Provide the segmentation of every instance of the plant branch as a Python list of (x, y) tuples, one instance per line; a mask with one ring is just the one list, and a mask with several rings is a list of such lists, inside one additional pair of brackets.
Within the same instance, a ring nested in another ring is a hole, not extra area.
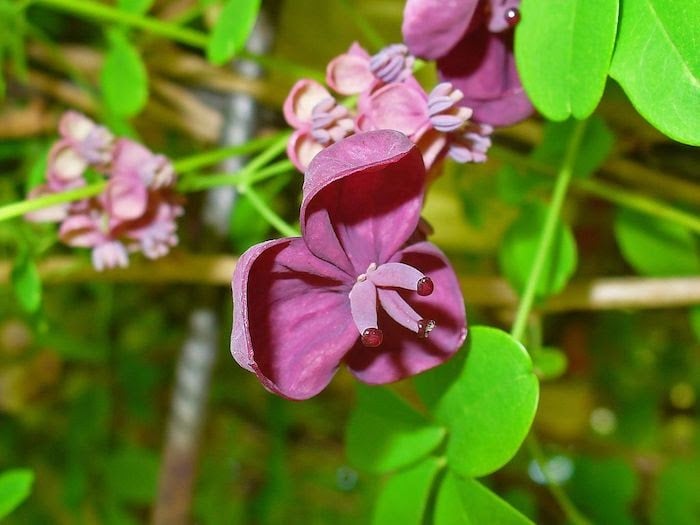
[[(590, 179), (575, 179), (570, 183), (574, 189), (590, 194), (622, 206), (682, 225), (697, 233), (700, 233), (700, 219), (696, 216), (660, 202), (643, 194), (627, 190), (603, 181)], [(554, 175), (556, 169), (548, 164), (526, 156), (498, 146), (493, 146), (489, 151), (490, 155), (504, 162), (535, 171), (543, 174)]]
[(70, 190), (62, 192), (25, 200), (13, 203), (0, 207), (0, 221), (11, 219), (25, 214), (31, 212), (56, 205), (84, 199), (97, 195), (103, 191), (107, 183), (106, 181), (101, 181), (96, 183)]
[(151, 33), (165, 37), (184, 44), (199, 48), (206, 48), (208, 41), (208, 35), (192, 29), (176, 25), (153, 17), (143, 16), (125, 11), (100, 3), (84, 0), (34, 0), (33, 4), (42, 4), (75, 15), (103, 22), (113, 22), (145, 30)]
[(259, 151), (277, 140), (280, 134), (273, 135), (257, 138), (245, 143), (222, 148), (191, 156), (180, 159), (173, 162), (173, 167), (177, 173), (182, 174), (196, 170), (206, 166), (212, 165), (234, 156), (240, 156)]
[[(558, 173), (545, 221), (534, 259), (523, 294), (517, 308), (515, 319), (512, 327), (511, 334), (515, 339), (522, 342), (530, 312), (534, 303), (536, 291), (544, 270), (547, 259), (550, 255), (555, 232), (572, 175), (574, 166), (587, 123), (584, 119), (577, 123), (566, 149), (563, 161)], [(575, 525), (589, 525), (588, 520), (581, 515), (562, 488), (548, 475), (546, 461), (536, 438), (534, 434), (530, 434), (527, 439), (528, 446), (533, 457), (540, 467), (545, 476), (549, 490), (571, 523)]]
[(534, 302), (537, 286), (541, 278), (547, 258), (550, 253), (556, 227), (561, 211), (572, 174), (574, 164), (583, 135), (587, 121), (583, 120), (577, 123), (576, 127), (567, 148), (555, 185), (551, 201), (548, 209), (544, 227), (540, 238), (532, 267), (520, 302), (517, 310), (511, 333), (514, 338), (520, 341), (523, 337), (529, 314)]
[(250, 202), (256, 209), (260, 215), (282, 234), (288, 237), (297, 237), (301, 234), (294, 228), (287, 223), (269, 207), (269, 206), (251, 186), (245, 185), (238, 190), (248, 198)]

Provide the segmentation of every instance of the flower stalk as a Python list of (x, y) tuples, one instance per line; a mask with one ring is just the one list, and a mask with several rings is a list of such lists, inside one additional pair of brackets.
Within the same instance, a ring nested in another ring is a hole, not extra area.
[[(518, 306), (511, 332), (514, 339), (521, 341), (525, 334), (528, 319), (534, 303), (535, 294), (551, 249), (555, 231), (572, 177), (573, 169), (587, 123), (587, 119), (577, 122), (566, 150), (562, 164), (558, 173), (551, 201), (548, 208), (545, 224), (538, 245), (535, 257), (526, 286)], [(571, 523), (578, 525), (589, 525), (590, 523), (578, 510), (561, 487), (548, 475), (546, 461), (540, 445), (534, 434), (530, 433), (527, 439), (527, 446), (533, 458), (537, 462), (545, 476), (549, 490)]]

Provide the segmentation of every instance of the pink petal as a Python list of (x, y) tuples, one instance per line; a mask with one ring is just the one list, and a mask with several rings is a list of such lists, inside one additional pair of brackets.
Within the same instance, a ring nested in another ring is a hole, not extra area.
[(312, 111), (315, 105), (326, 98), (332, 98), (329, 92), (322, 85), (315, 81), (307, 79), (302, 79), (295, 83), (285, 101), (283, 107), (283, 113), (286, 120), (289, 125), (297, 129), (309, 124), (311, 121)]
[(104, 242), (106, 238), (100, 229), (97, 218), (84, 214), (79, 215), (73, 215), (65, 219), (61, 225), (59, 231), (59, 237), (61, 241), (70, 246), (79, 247), (94, 247)]
[(308, 126), (305, 127), (293, 133), (287, 145), (287, 154), (290, 160), (301, 173), (305, 172), (311, 161), (323, 148), (311, 135)]
[(321, 261), (309, 252), (301, 238), (272, 240), (255, 246), (242, 255), (236, 267), (233, 278), (234, 318), (231, 347), (232, 355), (241, 366), (255, 373), (266, 388), (289, 399), (305, 399), (316, 395), (329, 383), (346, 353), (360, 337), (352, 320), (348, 295), (350, 290), (349, 277), (330, 264)]
[(369, 350), (358, 343), (346, 357), (346, 363), (357, 378), (366, 383), (381, 384), (396, 381), (440, 365), (451, 357), (462, 345), (466, 336), (466, 316), (458, 280), (445, 255), (431, 243), (423, 242), (408, 247), (397, 254), (395, 260), (413, 266), (430, 277), (435, 285), (432, 295), (422, 297), (415, 293), (401, 292), (402, 296), (413, 309), (425, 319), (436, 320), (436, 325), (427, 338), (423, 338), (396, 323), (380, 309), (379, 328), (384, 332), (383, 345)]
[(47, 180), (52, 187), (59, 188), (67, 188), (82, 184), (82, 177), (83, 173), (87, 167), (87, 163), (70, 144), (67, 140), (60, 140), (51, 147), (48, 157)]
[(414, 138), (418, 147), (422, 154), (425, 165), (428, 171), (447, 155), (448, 149), (448, 140), (446, 135), (434, 129), (430, 126), (426, 126), (423, 130), (419, 131)]
[(326, 82), (333, 90), (344, 95), (355, 95), (367, 90), (374, 84), (375, 78), (369, 68), (369, 59), (361, 56), (349, 54), (342, 54), (331, 61), (328, 65), (326, 71)]
[(120, 176), (113, 176), (109, 181), (104, 194), (105, 204), (105, 208), (110, 217), (121, 220), (130, 220), (138, 218), (145, 212), (148, 199), (148, 194), (147, 189), (142, 180), (137, 176), (122, 175)]
[(90, 119), (81, 113), (74, 111), (66, 111), (62, 115), (58, 125), (58, 129), (61, 136), (75, 144), (85, 139), (96, 126), (96, 124)]
[(427, 97), (422, 88), (415, 88), (406, 83), (387, 84), (373, 93), (369, 99), (363, 113), (364, 120), (362, 124), (364, 129), (391, 129), (399, 131), (409, 136), (413, 135), (416, 131), (428, 121)]
[(407, 0), (404, 11), (402, 30), (404, 41), (413, 55), (428, 59), (436, 59), (444, 55), (457, 44), (469, 27), (480, 0)]

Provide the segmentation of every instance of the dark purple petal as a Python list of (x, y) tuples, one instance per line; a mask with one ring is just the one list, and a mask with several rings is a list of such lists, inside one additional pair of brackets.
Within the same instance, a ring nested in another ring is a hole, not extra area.
[(318, 259), (308, 250), (301, 238), (273, 240), (254, 246), (242, 255), (236, 267), (233, 278), (234, 318), (231, 349), (233, 357), (243, 367), (255, 373), (266, 388), (289, 399), (305, 399), (316, 395), (329, 383), (343, 358), (359, 338), (359, 334), (350, 314), (349, 293), (352, 283), (347, 276), (332, 265)]
[(512, 50), (512, 32), (496, 34), (490, 33), (485, 26), (481, 26), (462, 39), (449, 53), (437, 62), (441, 80), (450, 82), (465, 95), (459, 104), (473, 109), (472, 120), (496, 126), (505, 126), (514, 124), (528, 117), (534, 110), (523, 89), (518, 75)]
[(404, 12), (402, 31), (405, 42), (412, 54), (427, 59), (437, 59), (448, 53), (464, 35), (468, 28), (480, 0), (407, 0)]
[(427, 242), (421, 242), (406, 248), (397, 254), (394, 260), (413, 266), (431, 278), (434, 284), (433, 294), (423, 297), (416, 293), (399, 292), (406, 301), (422, 318), (436, 320), (436, 325), (427, 338), (423, 338), (396, 323), (381, 309), (378, 324), (384, 335), (382, 345), (374, 349), (368, 349), (358, 343), (346, 357), (346, 363), (357, 378), (366, 383), (379, 384), (393, 382), (437, 366), (451, 357), (461, 346), (466, 336), (466, 320), (464, 304), (457, 278), (447, 259), (437, 247)]
[(365, 272), (370, 264), (387, 262), (405, 242), (415, 229), (419, 219), (425, 181), (425, 169), (420, 152), (409, 139), (397, 131), (383, 130), (354, 135), (321, 151), (312, 161), (306, 174), (300, 217), (303, 238), (311, 252), (318, 257), (338, 267), (354, 278)]

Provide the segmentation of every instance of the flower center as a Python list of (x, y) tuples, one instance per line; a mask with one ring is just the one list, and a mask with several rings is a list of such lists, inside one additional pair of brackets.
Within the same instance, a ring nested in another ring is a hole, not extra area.
[(325, 146), (338, 141), (351, 134), (354, 129), (354, 123), (347, 109), (343, 106), (338, 104), (331, 96), (320, 101), (313, 107), (311, 117), (311, 134), (316, 141)]
[(393, 44), (386, 47), (370, 58), (369, 69), (377, 78), (386, 83), (402, 82), (412, 74), (412, 70), (415, 60), (413, 56), (409, 54), (408, 49), (404, 44)]
[(395, 289), (403, 289), (413, 291), (422, 296), (430, 295), (434, 289), (433, 281), (412, 266), (402, 263), (387, 263), (380, 265), (373, 263), (368, 266), (366, 272), (358, 276), (349, 295), (352, 316), (360, 334), (363, 345), (369, 347), (378, 347), (383, 342), (383, 331), (378, 327), (377, 314), (380, 305), (387, 314), (399, 324), (416, 333), (419, 337), (426, 338), (436, 325), (435, 321), (421, 317), (399, 294)]
[(444, 82), (437, 85), (430, 93), (428, 97), (428, 113), (431, 124), (438, 132), (449, 133), (455, 131), (463, 127), (472, 115), (473, 111), (469, 108), (456, 105), (463, 98), (463, 94), (459, 89), (455, 89), (451, 83)]

